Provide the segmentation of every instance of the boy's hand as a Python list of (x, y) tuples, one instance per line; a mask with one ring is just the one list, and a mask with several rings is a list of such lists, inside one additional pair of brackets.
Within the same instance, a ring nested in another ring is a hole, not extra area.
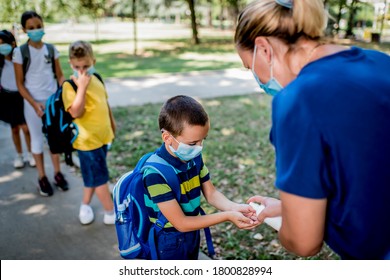
[(259, 222), (257, 221), (252, 220), (252, 219), (245, 216), (240, 212), (234, 211), (228, 211), (229, 219), (231, 222), (235, 224), (238, 228), (243, 229), (252, 229), (259, 225)]
[(91, 77), (86, 71), (82, 73), (80, 72), (78, 72), (78, 76), (77, 78), (73, 75), (72, 74), (71, 78), (75, 84), (76, 84), (78, 88), (86, 89), (88, 86), (91, 79)]
[(240, 204), (236, 203), (232, 210), (235, 211), (241, 212), (244, 216), (249, 218), (253, 220), (253, 221), (257, 221), (256, 210), (252, 208), (249, 204)]

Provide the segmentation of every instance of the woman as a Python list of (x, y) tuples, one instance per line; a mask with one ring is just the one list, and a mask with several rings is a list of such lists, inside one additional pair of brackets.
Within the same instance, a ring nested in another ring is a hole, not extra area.
[(327, 20), (322, 0), (258, 0), (248, 5), (240, 14), (235, 36), (236, 47), (245, 67), (251, 70), (260, 87), (267, 93), (275, 96), (272, 105), (272, 127), (270, 138), (276, 153), (276, 185), (280, 194), (280, 200), (258, 196), (248, 199), (264, 204), (267, 208), (257, 217), (261, 222), (266, 217), (281, 215), (283, 222), (279, 234), (280, 241), (286, 249), (298, 255), (309, 256), (319, 252), (324, 241), (343, 259), (390, 259), (390, 178), (390, 131), (389, 127), (390, 113), (390, 57), (380, 52), (325, 43), (321, 41)]

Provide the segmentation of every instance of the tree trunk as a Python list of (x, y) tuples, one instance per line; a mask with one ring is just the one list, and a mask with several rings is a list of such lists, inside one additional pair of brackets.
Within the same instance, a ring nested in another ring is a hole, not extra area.
[(200, 44), (200, 40), (199, 40), (197, 27), (195, 10), (194, 1), (195, 0), (187, 0), (191, 14), (191, 21), (192, 33), (192, 37), (193, 43), (197, 45)]
[(133, 51), (134, 56), (137, 56), (137, 44), (138, 40), (137, 35), (137, 15), (136, 4), (136, 0), (133, 0), (132, 3), (132, 13), (133, 25), (133, 29), (134, 47), (134, 53)]
[(356, 5), (358, 1), (359, 0), (353, 0), (351, 3), (350, 7), (349, 5), (349, 13), (348, 24), (346, 33), (346, 37), (350, 37), (353, 36), (353, 27), (355, 15), (357, 10), (357, 6)]

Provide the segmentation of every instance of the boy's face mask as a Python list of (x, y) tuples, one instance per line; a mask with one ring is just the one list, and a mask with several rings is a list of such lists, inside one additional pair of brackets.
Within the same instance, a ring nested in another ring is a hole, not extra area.
[(189, 161), (201, 154), (203, 147), (204, 146), (196, 145), (190, 145), (179, 142), (176, 138), (171, 135), (174, 140), (179, 144), (178, 148), (176, 150), (171, 146), (169, 146), (171, 152), (175, 154), (178, 158), (184, 161)]
[[(87, 70), (87, 72), (86, 70), (87, 75), (91, 76), (92, 75), (96, 72), (96, 70), (94, 66), (95, 65), (91, 65)], [(79, 75), (78, 76), (78, 72), (77, 70), (73, 70), (73, 77), (74, 75), (77, 79)]]
[(254, 48), (252, 65), (251, 69), (252, 73), (260, 88), (262, 89), (268, 94), (272, 96), (275, 96), (278, 92), (282, 90), (283, 88), (273, 75), (273, 51), (271, 54), (271, 58), (270, 73), (271, 73), (270, 77), (271, 77), (269, 81), (268, 82), (264, 84), (262, 83), (257, 75), (254, 70), (256, 54), (257, 47), (255, 44)]
[(27, 36), (34, 42), (39, 42), (41, 41), (43, 36), (45, 33), (43, 28), (39, 29), (29, 30), (27, 32)]
[(0, 54), (4, 55), (5, 56), (9, 55), (10, 54), (12, 50), (12, 46), (9, 44), (3, 43), (5, 44), (0, 44)]

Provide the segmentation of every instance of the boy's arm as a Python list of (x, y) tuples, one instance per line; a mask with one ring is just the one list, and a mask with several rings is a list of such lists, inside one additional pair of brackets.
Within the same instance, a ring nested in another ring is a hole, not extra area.
[(116, 134), (116, 123), (111, 109), (108, 103), (109, 102), (107, 102), (109, 113), (110, 121), (111, 125), (114, 135)]
[(90, 81), (91, 78), (92, 77), (84, 73), (82, 74), (79, 73), (79, 77), (77, 79), (73, 76), (71, 76), (72, 80), (74, 81), (77, 86), (77, 92), (74, 100), (68, 110), (68, 111), (71, 115), (73, 118), (77, 118), (81, 117), (84, 113), (85, 109), (85, 97), (88, 85)]
[(161, 212), (176, 229), (181, 232), (187, 232), (201, 229), (224, 222), (229, 221), (233, 222), (238, 228), (245, 229), (251, 229), (257, 226), (259, 222), (255, 222), (249, 218), (245, 217), (242, 213), (234, 211), (219, 212), (217, 213), (199, 216), (186, 216), (178, 203), (175, 199), (163, 202), (157, 204)]
[(210, 179), (202, 184), (202, 191), (208, 203), (218, 209), (224, 211), (238, 211), (244, 214), (245, 216), (250, 217), (256, 214), (256, 211), (252, 207), (247, 204), (239, 204), (232, 201), (227, 198), (221, 192), (216, 189)]

